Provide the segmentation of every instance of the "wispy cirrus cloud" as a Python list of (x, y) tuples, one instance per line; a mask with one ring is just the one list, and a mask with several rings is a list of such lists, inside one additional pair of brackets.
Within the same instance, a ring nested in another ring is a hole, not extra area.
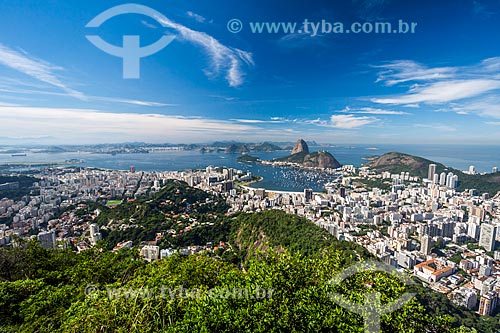
[(151, 23), (146, 20), (141, 20), (141, 24), (148, 28), (152, 29), (156, 29), (159, 28), (155, 25)]
[(488, 19), (488, 18), (497, 13), (486, 7), (486, 6), (482, 1), (474, 0), (473, 3), (473, 13), (477, 16), (483, 19)]
[(111, 97), (93, 96), (89, 96), (89, 98), (97, 101), (101, 101), (126, 104), (139, 106), (154, 107), (171, 107), (178, 106), (178, 104), (166, 103), (149, 101), (132, 99), (128, 99)]
[(272, 117), (268, 119), (228, 119), (231, 121), (244, 124), (258, 124), (263, 126), (268, 125), (272, 126), (274, 125), (291, 124), (300, 129), (304, 130), (308, 127), (303, 126), (315, 126), (324, 128), (350, 130), (359, 128), (368, 125), (380, 122), (379, 118), (368, 116), (357, 116), (353, 114), (343, 114), (341, 115), (333, 115), (326, 119), (322, 118), (307, 119), (301, 118)]
[(353, 114), (345, 114), (341, 115), (331, 115), (328, 119), (316, 118), (312, 119), (296, 118), (275, 117), (271, 117), (270, 120), (233, 119), (230, 119), (238, 122), (249, 123), (274, 124), (280, 124), (289, 123), (298, 126), (315, 126), (328, 128), (343, 129), (347, 130), (354, 129), (379, 122), (379, 118), (367, 116), (357, 116)]
[(50, 136), (54, 142), (77, 143), (124, 142), (132, 140), (154, 142), (164, 142), (168, 140), (176, 142), (181, 138), (185, 142), (201, 142), (211, 139), (218, 139), (222, 136), (233, 137), (249, 134), (261, 133), (260, 129), (252, 125), (235, 123), (230, 121), (199, 117), (170, 116), (158, 114), (114, 113), (91, 109), (73, 109), (29, 107), (6, 107), (0, 106), (0, 133), (9, 133), (9, 137), (39, 137)]
[(353, 4), (357, 7), (357, 13), (359, 17), (365, 20), (372, 20), (379, 17), (383, 11), (386, 5), (390, 1), (386, 0), (352, 0)]
[(204, 23), (206, 20), (206, 18), (198, 14), (191, 11), (187, 11), (186, 13), (188, 17), (189, 17), (195, 20), (200, 23)]
[[(30, 82), (23, 80), (5, 77), (0, 79), (0, 92), (10, 94), (35, 95), (45, 95), (78, 98), (77, 99), (88, 101), (99, 101), (126, 104), (140, 106), (156, 107), (175, 106), (177, 104), (172, 104), (157, 102), (123, 98), (96, 96), (87, 95), (72, 88), (61, 80), (56, 72), (63, 70), (62, 67), (57, 66), (40, 59), (34, 57), (25, 52), (16, 51), (0, 43), (0, 64), (24, 74), (35, 80), (35, 82)], [(60, 88), (59, 92), (46, 89), (48, 87)]]
[(470, 101), (488, 96), (500, 90), (500, 56), (483, 60), (477, 64), (468, 66), (442, 67), (429, 67), (410, 60), (395, 61), (379, 66), (374, 66), (379, 70), (377, 82), (381, 82), (388, 86), (401, 85), (406, 84), (410, 86), (406, 93), (385, 97), (372, 98), (371, 101), (378, 104), (395, 105), (402, 105), (406, 106), (424, 104), (432, 105), (453, 103), (466, 100)]
[(24, 52), (16, 51), (0, 43), (0, 64), (15, 70), (31, 77), (37, 80), (61, 89), (71, 96), (83, 100), (85, 99), (85, 95), (77, 90), (71, 88), (66, 84), (62, 82), (56, 73), (58, 71), (62, 71), (63, 67), (56, 66), (44, 61), (31, 56)]
[[(131, 99), (112, 97), (98, 96), (88, 95), (84, 95), (86, 101), (99, 101), (104, 102), (117, 103), (140, 106), (153, 107), (171, 107), (178, 106), (178, 104), (167, 103), (150, 101), (143, 100)], [(38, 95), (57, 96), (64, 97), (69, 95), (66, 93), (62, 93), (38, 89), (31, 89), (12, 87), (4, 87), (0, 85), (0, 92), (12, 94), (33, 95)]]
[(423, 86), (417, 85), (410, 89), (408, 93), (404, 95), (385, 98), (373, 98), (372, 101), (381, 104), (409, 104), (418, 103), (437, 104), (456, 101), (479, 96), (488, 92), (500, 89), (500, 80), (476, 79), (472, 80), (457, 80), (438, 82)]
[(277, 41), (278, 45), (282, 47), (291, 49), (307, 47), (312, 47), (319, 46), (324, 47), (328, 45), (327, 41), (325, 39), (325, 35), (317, 35), (313, 36), (309, 33), (289, 33), (291, 34), (286, 34)]
[(265, 123), (268, 121), (256, 119), (231, 119), (229, 120), (241, 123), (251, 123), (249, 124), (258, 123)]
[(426, 128), (435, 130), (439, 131), (448, 132), (454, 132), (458, 130), (455, 127), (447, 125), (441, 125), (423, 124), (414, 124), (413, 127), (418, 128)]
[(491, 118), (500, 119), (500, 97), (495, 95), (491, 96), (486, 96), (482, 98), (464, 102), (462, 103), (454, 103), (450, 105), (446, 108), (439, 110), (442, 111), (454, 112), (458, 114), (467, 115), (475, 114), (485, 118)]
[[(0, 138), (0, 144), (31, 141), (35, 138), (40, 138), (36, 143), (53, 144), (77, 144), (110, 143), (137, 141), (151, 142), (196, 143), (224, 140), (240, 140), (250, 142), (261, 142), (267, 140), (294, 140), (298, 137), (303, 137), (311, 134), (310, 130), (296, 126), (306, 122), (294, 120), (289, 121), (283, 118), (275, 119), (270, 122), (277, 122), (290, 123), (291, 127), (269, 127), (259, 121), (245, 121), (245, 119), (223, 120), (200, 116), (190, 116), (131, 113), (116, 113), (93, 109), (81, 109), (30, 107), (0, 107), (0, 133), (9, 133)], [(320, 137), (331, 136), (340, 137), (343, 131), (326, 131)]]
[(328, 120), (320, 119), (321, 118), (302, 120), (295, 120), (295, 122), (302, 124), (314, 125), (317, 126), (331, 128), (348, 130), (355, 129), (368, 125), (379, 122), (378, 118), (366, 116), (358, 116), (349, 114), (347, 115), (332, 115)]
[(163, 25), (176, 31), (181, 39), (199, 46), (203, 48), (207, 52), (211, 59), (212, 64), (212, 68), (205, 72), (210, 76), (214, 76), (218, 74), (222, 71), (226, 73), (225, 77), (231, 87), (237, 87), (244, 83), (245, 72), (242, 68), (254, 65), (253, 57), (251, 53), (235, 48), (224, 45), (218, 40), (204, 32), (196, 31), (175, 22), (163, 16), (158, 16), (154, 18)]
[(9, 103), (4, 102), (0, 102), (0, 107), (12, 107), (19, 106), (19, 104)]
[(279, 124), (287, 122), (295, 122), (292, 120), (288, 120), (284, 118), (275, 117), (271, 117), (273, 118), (263, 120), (261, 119), (230, 119), (230, 121), (233, 121), (241, 123), (252, 123), (271, 124)]
[(235, 101), (239, 99), (236, 97), (230, 96), (214, 95), (209, 95), (209, 97), (221, 100), (228, 101), (226, 102)]
[(365, 126), (379, 121), (377, 118), (365, 116), (360, 116), (362, 117), (351, 115), (332, 115), (330, 118), (330, 126), (334, 128), (345, 129), (353, 129)]
[(343, 113), (358, 114), (380, 115), (411, 115), (411, 113), (400, 111), (387, 110), (376, 108), (369, 107), (353, 108), (347, 107), (339, 112)]
[(402, 60), (398, 61), (394, 61), (380, 66), (372, 66), (375, 68), (380, 69), (376, 82), (382, 82), (388, 86), (392, 86), (401, 83), (412, 81), (432, 81), (453, 78), (457, 72), (457, 68), (449, 67), (438, 67), (430, 68), (411, 60)]

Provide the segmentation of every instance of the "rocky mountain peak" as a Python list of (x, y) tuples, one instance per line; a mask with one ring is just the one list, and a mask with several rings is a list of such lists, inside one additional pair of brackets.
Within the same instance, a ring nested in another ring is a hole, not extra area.
[(303, 139), (299, 139), (294, 146), (292, 151), (292, 155), (296, 154), (301, 153), (309, 154), (309, 148), (307, 144)]

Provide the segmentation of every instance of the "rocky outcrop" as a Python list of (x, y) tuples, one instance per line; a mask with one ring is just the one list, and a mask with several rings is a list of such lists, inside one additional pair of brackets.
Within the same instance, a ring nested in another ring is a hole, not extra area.
[(296, 143), (292, 151), (291, 155), (286, 157), (275, 159), (275, 161), (280, 162), (284, 162), (296, 164), (300, 164), (305, 167), (309, 167), (320, 168), (324, 169), (327, 168), (335, 169), (341, 167), (341, 164), (337, 161), (333, 155), (328, 152), (324, 151), (314, 152), (310, 153), (309, 148), (307, 144), (303, 139), (299, 139)]
[(303, 160), (302, 164), (307, 167), (328, 168), (335, 169), (341, 167), (341, 164), (337, 161), (333, 155), (328, 152), (324, 151), (319, 151), (321, 152), (316, 152), (306, 155)]
[(307, 144), (303, 139), (299, 139), (296, 143), (292, 151), (292, 155), (301, 153), (308, 154), (309, 154), (309, 148)]
[(428, 165), (433, 162), (419, 157), (401, 153), (391, 152), (392, 153), (387, 153), (381, 156), (374, 157), (369, 160), (371, 161), (367, 163), (367, 166), (374, 168), (384, 167), (389, 166), (405, 166), (411, 169), (416, 170), (423, 168), (422, 171), (425, 174), (427, 171)]

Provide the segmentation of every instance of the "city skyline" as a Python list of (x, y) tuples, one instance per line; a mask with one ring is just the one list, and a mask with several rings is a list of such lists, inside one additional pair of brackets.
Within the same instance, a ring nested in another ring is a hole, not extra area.
[[(497, 129), (500, 124), (500, 80), (499, 5), (492, 1), (466, 1), (459, 4), (452, 1), (401, 3), (382, 0), (338, 2), (314, 1), (306, 6), (297, 2), (276, 1), (265, 5), (245, 1), (232, 9), (225, 0), (212, 3), (136, 1), (161, 13), (165, 18), (161, 20), (137, 14), (128, 14), (113, 18), (98, 28), (85, 27), (95, 16), (120, 3), (57, 1), (42, 4), (31, 0), (20, 4), (0, 3), (4, 18), (0, 24), (3, 34), (0, 40), (0, 144), (85, 144), (141, 141), (156, 143), (197, 143), (225, 140), (246, 142), (312, 140), (323, 143), (460, 143), (485, 144), (500, 139)], [(311, 23), (370, 23), (383, 22), (416, 24), (414, 33), (383, 34), (283, 33), (252, 33), (250, 23), (303, 22), (307, 19)], [(165, 34), (176, 37), (164, 50), (140, 60), (140, 78), (133, 80), (122, 78), (122, 59), (102, 52), (86, 39), (89, 34), (99, 35), (110, 44), (119, 46), (124, 35), (141, 35), (141, 47), (153, 43)], [(243, 23), (241, 33), (228, 32), (228, 22), (235, 19)]]

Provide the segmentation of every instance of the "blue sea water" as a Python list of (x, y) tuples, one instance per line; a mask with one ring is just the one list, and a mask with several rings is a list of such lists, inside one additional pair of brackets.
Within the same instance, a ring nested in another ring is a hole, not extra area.
[[(74, 152), (68, 153), (29, 153), (25, 156), (12, 156), (8, 154), (0, 154), (0, 164), (7, 163), (32, 163), (61, 162), (72, 159), (80, 159), (86, 161), (79, 166), (123, 170), (128, 170), (132, 164), (138, 171), (171, 171), (204, 168), (208, 166), (224, 166), (248, 171), (265, 178), (254, 186), (277, 190), (292, 191), (301, 191), (305, 188), (312, 188), (317, 191), (321, 190), (325, 182), (332, 180), (327, 177), (320, 177), (310, 172), (293, 169), (241, 163), (237, 162), (238, 154), (229, 154), (221, 152), (203, 153), (196, 151), (190, 151), (153, 152), (148, 154), (120, 154), (116, 155), (83, 153)], [(333, 154), (341, 164), (351, 164), (359, 167), (366, 162), (365, 158), (390, 152), (401, 152), (423, 157), (460, 170), (466, 170), (473, 164), (478, 172), (491, 172), (493, 166), (500, 166), (500, 146), (451, 145), (339, 145), (326, 147), (310, 147), (310, 151), (325, 150)], [(267, 160), (288, 155), (285, 151), (255, 153), (251, 155)]]

